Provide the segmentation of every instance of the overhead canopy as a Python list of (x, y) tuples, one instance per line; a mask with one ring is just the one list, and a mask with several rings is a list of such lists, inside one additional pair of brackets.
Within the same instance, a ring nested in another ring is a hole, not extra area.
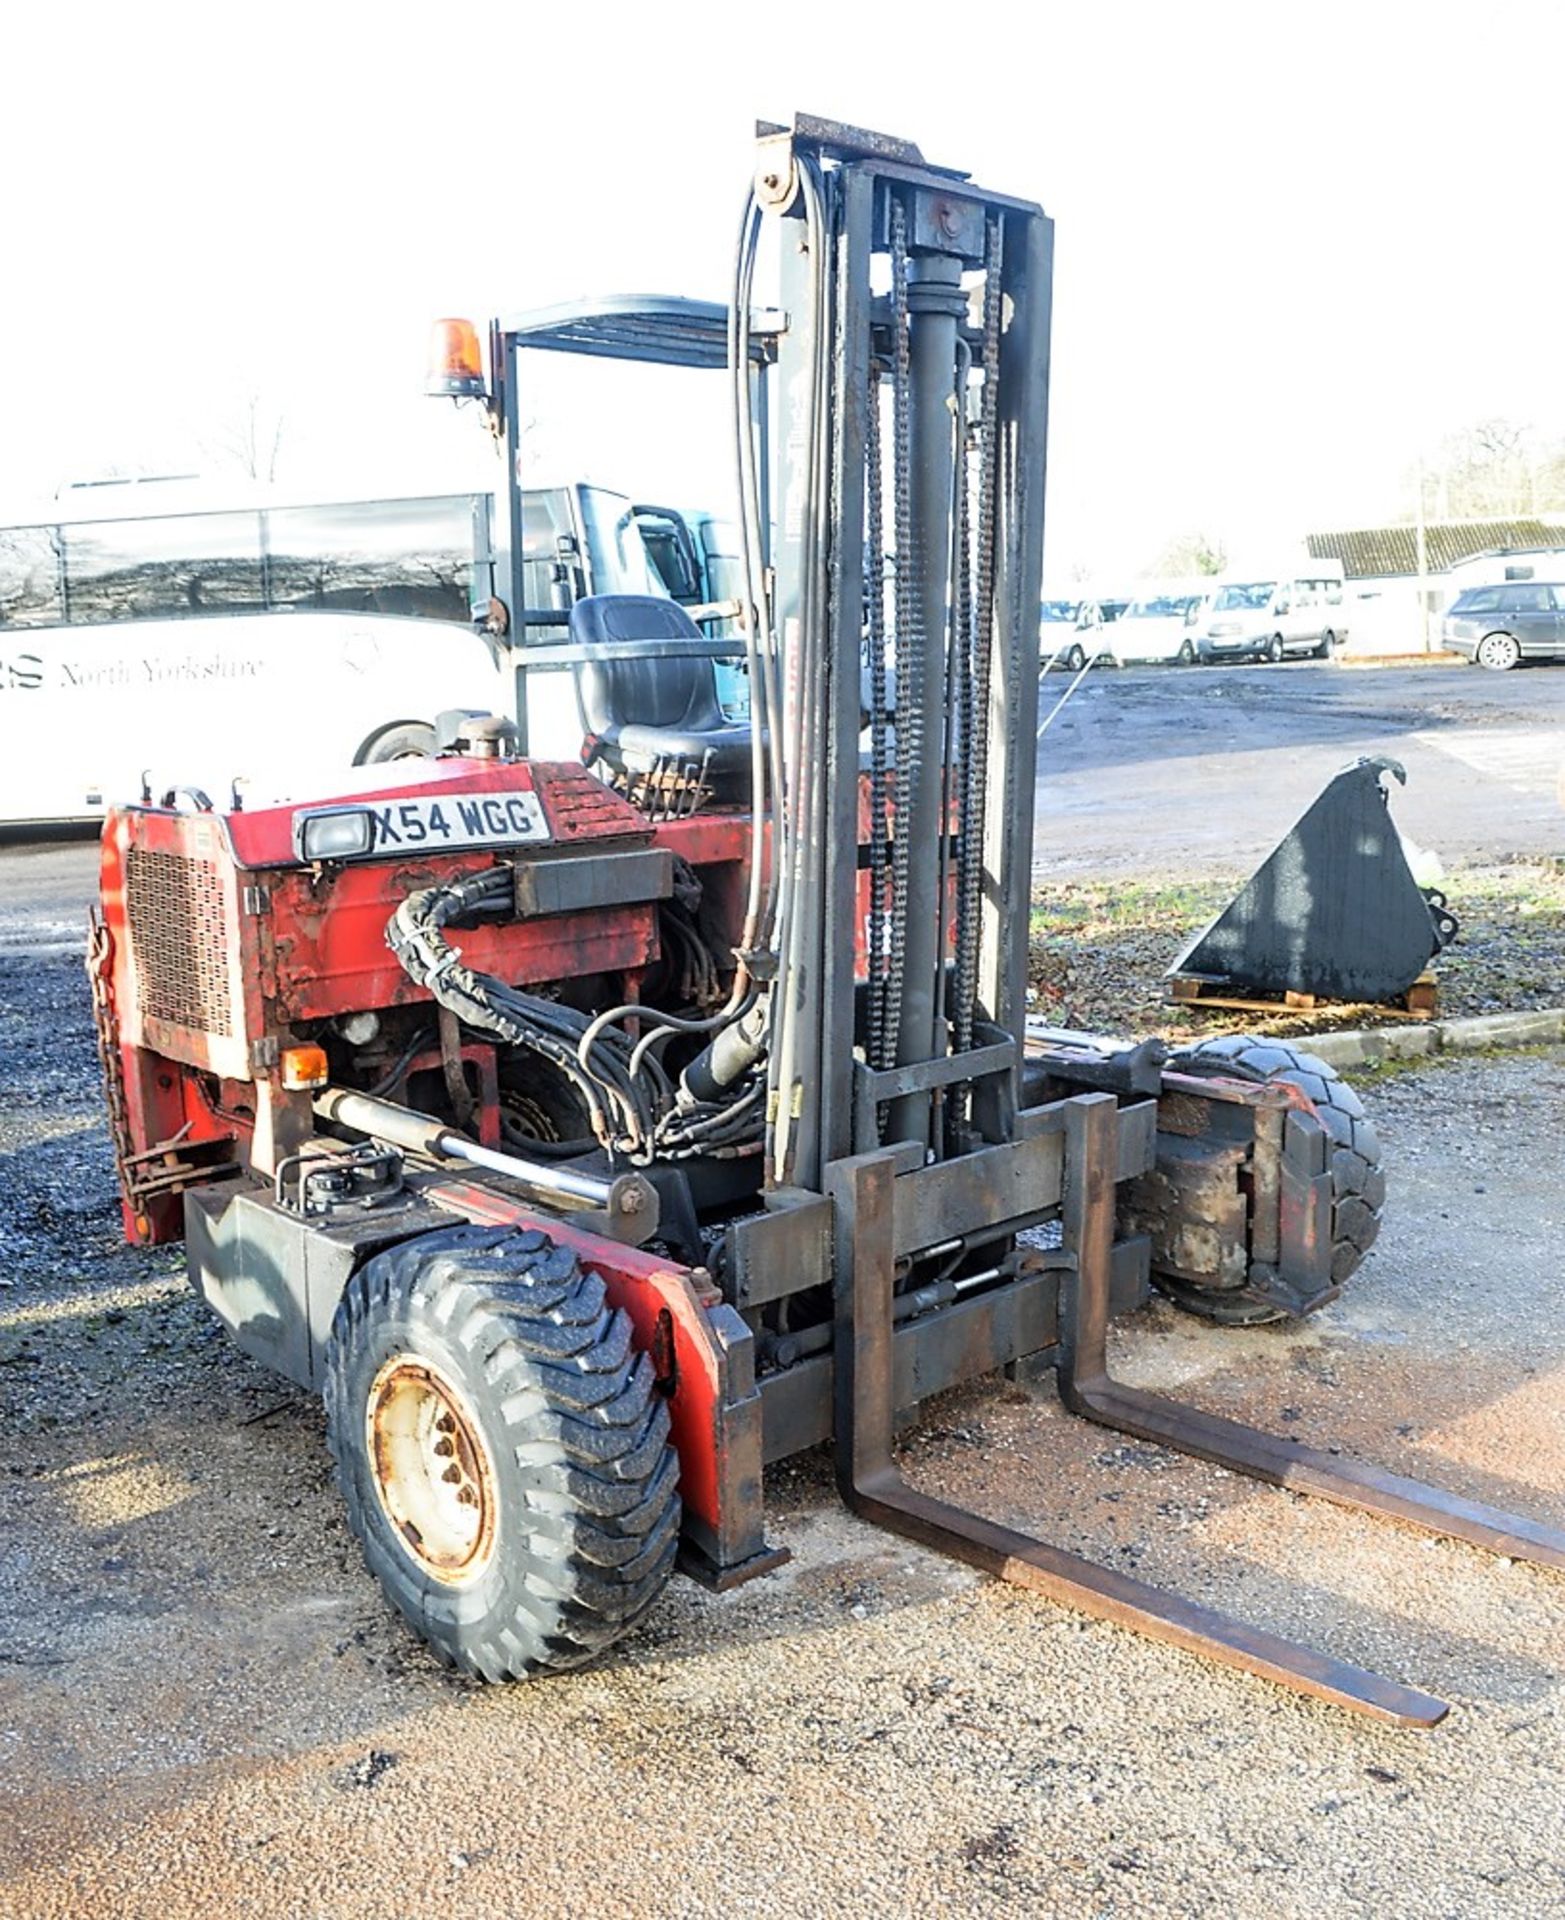
[[(498, 325), (521, 347), (686, 367), (721, 369), (727, 365), (728, 308), (722, 304), (675, 296), (621, 295), (566, 303), (502, 317)], [(761, 363), (771, 358), (765, 337), (752, 334), (752, 358)]]

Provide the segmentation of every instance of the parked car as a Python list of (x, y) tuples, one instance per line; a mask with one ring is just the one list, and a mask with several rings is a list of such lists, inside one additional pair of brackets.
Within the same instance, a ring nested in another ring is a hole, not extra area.
[(1215, 589), (1196, 635), (1196, 654), (1204, 662), (1226, 659), (1265, 659), (1277, 663), (1290, 656), (1328, 658), (1346, 637), (1343, 582), (1340, 572), (1226, 582)]
[(1095, 604), (1080, 600), (1050, 600), (1042, 602), (1040, 610), (1040, 673), (1057, 666), (1069, 672), (1078, 672), (1086, 664), (1087, 652), (1081, 637), (1083, 630), (1097, 624)]
[(1531, 582), (1470, 587), (1459, 594), (1444, 616), (1441, 646), (1489, 670), (1510, 670), (1525, 660), (1545, 660), (1565, 656), (1565, 583)]
[(1201, 593), (1159, 594), (1131, 601), (1102, 635), (1102, 657), (1116, 664), (1176, 662), (1185, 665), (1194, 664), (1197, 656), (1194, 634), (1196, 616), (1204, 601)]

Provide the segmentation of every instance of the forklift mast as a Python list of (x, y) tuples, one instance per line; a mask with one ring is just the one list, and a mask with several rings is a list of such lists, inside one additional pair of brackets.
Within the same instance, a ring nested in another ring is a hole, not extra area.
[[(909, 1141), (935, 1159), (1004, 1135), (1017, 1098), (1023, 1045), (1047, 410), (1052, 225), (1036, 205), (976, 190), (963, 175), (928, 166), (912, 145), (804, 119), (761, 137), (755, 202), (783, 220), (781, 303), (789, 320), (778, 341), (778, 377), (790, 426), (782, 441), (774, 624), (783, 637), (787, 801), (784, 852), (792, 882), (774, 1018), (773, 1178), (818, 1191), (826, 1164), (888, 1141)], [(838, 935), (855, 918), (860, 839), (861, 722), (867, 707), (869, 760), (867, 987), (855, 986), (853, 945)]]

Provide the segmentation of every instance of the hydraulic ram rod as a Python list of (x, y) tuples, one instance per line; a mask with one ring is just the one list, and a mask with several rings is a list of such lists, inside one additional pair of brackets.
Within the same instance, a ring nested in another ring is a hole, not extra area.
[(317, 1115), (403, 1149), (437, 1159), (453, 1159), (506, 1176), (549, 1195), (603, 1209), (613, 1216), (634, 1216), (642, 1232), (656, 1230), (657, 1192), (643, 1176), (633, 1173), (604, 1178), (484, 1148), (426, 1115), (374, 1096), (330, 1087), (313, 1102)]

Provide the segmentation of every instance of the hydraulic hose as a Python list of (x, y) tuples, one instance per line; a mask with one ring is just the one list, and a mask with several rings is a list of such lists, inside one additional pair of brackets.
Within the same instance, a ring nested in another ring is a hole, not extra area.
[[(423, 889), (404, 900), (387, 925), (387, 940), (409, 976), (469, 1027), (536, 1054), (554, 1066), (583, 1099), (597, 1144), (642, 1163), (664, 1155), (696, 1150), (691, 1141), (712, 1140), (734, 1147), (756, 1137), (758, 1116), (742, 1094), (735, 1098), (722, 1086), (714, 1098), (679, 1096), (656, 1054), (656, 1045), (675, 1036), (743, 1027), (759, 996), (749, 988), (734, 1012), (695, 1021), (636, 1004), (617, 1007), (595, 1017), (512, 986), (490, 974), (467, 967), (442, 933), (454, 921), (500, 916), (510, 911), (515, 884), (511, 868), (497, 867), (448, 885)], [(631, 1015), (651, 1021), (652, 1029), (633, 1044), (615, 1025)], [(736, 1044), (736, 1059), (750, 1042), (748, 1034)]]
[[(789, 661), (788, 683), (794, 697), (787, 716), (781, 867), (784, 891), (778, 919), (777, 946), (783, 958), (783, 983), (792, 988), (816, 978), (822, 933), (819, 917), (820, 891), (807, 886), (809, 863), (821, 841), (822, 781), (805, 777), (805, 766), (825, 747), (819, 713), (825, 696), (824, 643), (828, 612), (821, 529), (828, 486), (829, 435), (826, 422), (832, 342), (824, 210), (814, 163), (800, 156), (798, 174), (811, 276), (812, 344), (803, 469), (807, 479), (802, 511), (801, 592), (793, 660)], [(817, 1035), (803, 1030), (790, 991), (773, 994), (774, 1014), (769, 1061), (773, 1114), (772, 1177), (785, 1183), (794, 1177), (797, 1148), (813, 1151), (813, 1139), (806, 1128), (796, 1144), (795, 1086), (814, 1084), (819, 1064), (812, 1056)]]
[(654, 1059), (643, 1078), (631, 1074), (631, 1047), (621, 1034), (601, 1033), (583, 1059), (577, 1050), (589, 1020), (578, 1010), (526, 993), (491, 975), (469, 968), (444, 938), (443, 928), (454, 921), (509, 913), (515, 884), (511, 870), (500, 866), (449, 885), (420, 890), (403, 901), (387, 924), (386, 939), (409, 976), (467, 1025), (546, 1058), (574, 1086), (587, 1108), (596, 1139), (607, 1149), (646, 1156), (659, 1113), (672, 1103), (672, 1088)]
[(770, 784), (775, 804), (780, 804), (782, 788), (778, 715), (772, 704), (774, 651), (769, 593), (766, 579), (750, 383), (750, 317), (755, 259), (763, 216), (752, 189), (746, 198), (736, 254), (734, 290), (728, 317), (728, 355), (732, 389), (736, 494), (738, 498), (745, 588), (740, 616), (751, 686), (751, 866), (740, 959), (770, 934), (777, 898), (777, 864), (766, 858), (766, 793)]

